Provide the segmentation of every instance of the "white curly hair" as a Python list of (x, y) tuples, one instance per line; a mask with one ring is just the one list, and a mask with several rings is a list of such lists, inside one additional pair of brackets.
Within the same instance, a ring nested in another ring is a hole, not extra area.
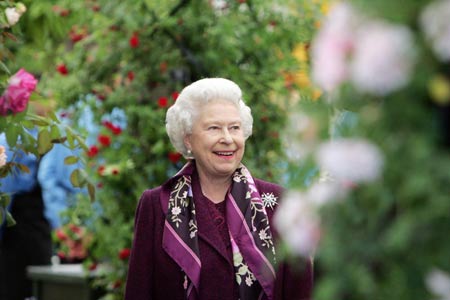
[(174, 105), (169, 108), (166, 115), (166, 130), (172, 144), (185, 158), (192, 158), (188, 153), (184, 140), (185, 136), (192, 133), (193, 125), (201, 108), (210, 101), (217, 100), (225, 100), (231, 102), (239, 109), (242, 123), (242, 128), (245, 140), (252, 135), (253, 119), (251, 113), (251, 109), (244, 102), (242, 98), (242, 92), (240, 88), (237, 84), (230, 80), (222, 78), (205, 78), (194, 82), (184, 88), (179, 95)]

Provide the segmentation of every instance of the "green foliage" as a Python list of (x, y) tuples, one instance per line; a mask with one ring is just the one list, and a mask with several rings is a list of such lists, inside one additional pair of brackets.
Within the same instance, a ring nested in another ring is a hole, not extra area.
[[(408, 25), (414, 33), (418, 48), (418, 60), (412, 79), (406, 87), (396, 92), (377, 97), (360, 93), (348, 85), (344, 86), (321, 105), (316, 105), (313, 109), (300, 105), (298, 109), (312, 117), (323, 127), (329, 129), (328, 134), (318, 139), (323, 141), (339, 137), (356, 137), (368, 139), (381, 149), (384, 157), (384, 170), (378, 180), (353, 187), (350, 194), (340, 201), (329, 203), (320, 209), (322, 224), (322, 239), (315, 257), (317, 277), (314, 299), (433, 299), (433, 294), (426, 282), (427, 277), (433, 269), (440, 269), (448, 274), (450, 270), (450, 243), (447, 237), (450, 230), (450, 201), (450, 164), (448, 130), (448, 96), (445, 102), (433, 97), (432, 78), (440, 76), (449, 80), (448, 62), (439, 62), (431, 52), (418, 27), (418, 15), (428, 1), (357, 1), (352, 1), (365, 13)], [(317, 166), (295, 161), (290, 164), (288, 173), (299, 176), (291, 183), (294, 188), (305, 188)], [(343, 118), (342, 112), (349, 112), (357, 118)]]
[[(101, 0), (93, 1), (44, 0), (40, 1), (23, 1), (30, 8), (21, 27), (21, 34), (26, 38), (16, 51), (17, 61), (40, 75), (39, 93), (46, 101), (58, 108), (73, 108), (74, 125), (84, 136), (93, 139), (87, 146), (98, 146), (98, 154), (86, 156), (88, 176), (96, 182), (95, 196), (100, 207), (100, 217), (81, 201), (76, 209), (70, 212), (75, 219), (88, 218), (88, 224), (95, 233), (95, 239), (87, 265), (94, 262), (106, 262), (113, 268), (96, 282), (108, 291), (108, 298), (121, 299), (126, 274), (127, 260), (118, 258), (120, 250), (131, 247), (134, 212), (137, 201), (144, 190), (161, 184), (185, 163), (174, 151), (166, 135), (164, 125), (167, 107), (174, 101), (175, 95), (187, 84), (203, 77), (228, 77), (240, 85), (247, 103), (251, 106), (254, 117), (254, 133), (247, 143), (247, 149), (244, 162), (256, 176), (280, 182), (283, 168), (279, 161), (283, 156), (279, 133), (284, 127), (286, 113), (290, 109), (292, 94), (296, 87), (286, 81), (287, 74), (299, 72), (298, 62), (292, 55), (293, 49), (300, 43), (307, 44), (315, 28), (314, 22), (320, 13), (319, 1), (313, 4), (289, 1), (227, 1), (227, 6), (221, 9), (212, 7), (212, 1), (121, 1)], [(123, 109), (127, 118), (127, 125), (120, 134), (115, 134), (102, 125), (104, 116), (110, 114), (114, 108)], [(89, 105), (93, 112), (93, 125), (99, 128), (99, 132), (89, 132), (86, 125), (78, 122), (82, 108), (76, 105)], [(49, 134), (53, 139), (53, 128), (42, 132), (41, 152), (47, 150)], [(87, 179), (81, 170), (71, 175), (75, 186), (84, 183)], [(78, 137), (69, 130), (66, 137), (68, 145), (78, 145)], [(102, 134), (111, 140), (111, 145), (101, 145), (97, 139)], [(89, 194), (94, 195), (94, 187), (88, 183)], [(102, 102), (85, 100), (93, 95)], [(73, 163), (77, 159), (69, 157), (65, 163)]]

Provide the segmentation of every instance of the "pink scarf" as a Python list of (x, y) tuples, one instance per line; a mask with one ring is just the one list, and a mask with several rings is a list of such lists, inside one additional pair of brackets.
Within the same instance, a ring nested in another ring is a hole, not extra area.
[[(273, 265), (275, 261), (275, 251), (267, 215), (261, 197), (249, 172), (245, 166), (241, 165), (232, 176), (233, 181), (232, 186), (226, 197), (226, 216), (233, 252), (233, 262), (241, 300), (273, 299), (273, 290), (275, 275)], [(171, 179), (174, 183), (169, 199), (163, 236), (163, 248), (184, 271), (186, 280), (184, 284), (187, 300), (193, 300), (198, 299), (198, 292), (200, 279), (201, 261), (199, 255), (197, 228), (191, 181), (195, 167), (195, 163), (189, 162)]]

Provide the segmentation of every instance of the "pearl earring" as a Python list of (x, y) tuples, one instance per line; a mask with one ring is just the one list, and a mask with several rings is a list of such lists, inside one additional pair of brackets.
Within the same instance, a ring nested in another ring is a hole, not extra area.
[(192, 153), (191, 149), (187, 149), (187, 155), (190, 157), (192, 157)]

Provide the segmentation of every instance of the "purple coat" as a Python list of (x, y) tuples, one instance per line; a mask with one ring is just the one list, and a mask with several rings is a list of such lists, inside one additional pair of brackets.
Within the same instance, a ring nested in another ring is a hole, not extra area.
[[(165, 219), (164, 211), (161, 203), (167, 203), (170, 193), (170, 180), (167, 183), (159, 187), (144, 192), (137, 207), (135, 221), (135, 232), (132, 250), (130, 258), (128, 275), (126, 287), (125, 300), (180, 300), (185, 299), (184, 280), (184, 273), (181, 269), (162, 248), (163, 231)], [(225, 246), (222, 238), (218, 232), (207, 206), (199, 203), (199, 198), (194, 193), (194, 199), (196, 207), (196, 217), (198, 226), (199, 246), (202, 263), (199, 297), (200, 300), (236, 300), (236, 287), (233, 263)], [(311, 299), (312, 295), (313, 278), (312, 263), (308, 261), (304, 261), (299, 268), (300, 270), (295, 271), (283, 264), (278, 267), (274, 294), (276, 300), (302, 300)], [(275, 184), (255, 179), (256, 186), (261, 194), (272, 194), (279, 199), (283, 188)], [(274, 213), (272, 209), (266, 208), (270, 224)], [(273, 227), (272, 231), (276, 242), (277, 235)]]

